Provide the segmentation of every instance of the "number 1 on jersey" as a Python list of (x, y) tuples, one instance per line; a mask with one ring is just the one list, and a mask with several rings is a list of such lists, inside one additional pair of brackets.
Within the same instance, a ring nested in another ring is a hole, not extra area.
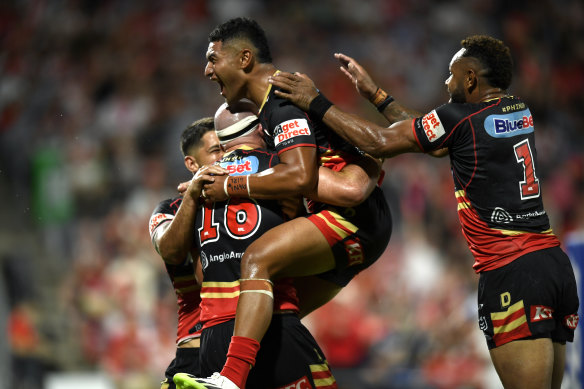
[(521, 198), (523, 200), (539, 197), (540, 193), (540, 189), (539, 180), (536, 176), (535, 172), (533, 156), (531, 150), (528, 139), (525, 140), (513, 146), (517, 162), (522, 164), (523, 168), (524, 180), (519, 182)]

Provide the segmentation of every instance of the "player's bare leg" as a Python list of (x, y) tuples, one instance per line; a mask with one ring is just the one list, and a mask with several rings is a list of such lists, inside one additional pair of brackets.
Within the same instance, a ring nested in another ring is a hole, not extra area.
[[(329, 244), (318, 228), (311, 222), (304, 218), (297, 218), (272, 229), (248, 247), (242, 259), (241, 279), (272, 279), (276, 277), (304, 276), (321, 273), (335, 268), (335, 261)], [(263, 337), (270, 323), (273, 311), (273, 299), (262, 293), (242, 293), (239, 298), (236, 317), (234, 335), (247, 337), (260, 341)]]
[(225, 378), (240, 388), (244, 388), (250, 368), (254, 365), (260, 342), (268, 328), (272, 318), (274, 304), (272, 280), (281, 277), (304, 276), (322, 273), (335, 267), (334, 256), (327, 240), (313, 223), (304, 218), (297, 218), (271, 229), (248, 247), (242, 258), (241, 267), (240, 294), (236, 314), (234, 333), (228, 350), (226, 363), (217, 378)]
[(553, 344), (554, 352), (554, 363), (552, 379), (552, 389), (560, 389), (565, 369), (566, 349), (566, 345), (554, 342)]
[[(550, 338), (541, 338), (540, 339), (520, 340), (513, 341), (496, 348), (490, 350), (490, 354), (495, 368), (505, 388), (506, 389), (520, 389), (524, 388), (537, 389), (541, 389), (560, 388), (561, 378), (552, 386), (552, 376), (557, 379), (554, 375), (555, 366), (554, 347)], [(563, 363), (558, 360), (558, 364), (562, 364), (561, 368), (563, 371)]]
[(310, 276), (306, 277), (298, 277), (294, 279), (294, 285), (296, 289), (300, 305), (300, 310), (299, 314), (300, 318), (304, 317), (331, 300), (342, 290), (341, 286), (335, 283), (323, 279), (316, 276)]

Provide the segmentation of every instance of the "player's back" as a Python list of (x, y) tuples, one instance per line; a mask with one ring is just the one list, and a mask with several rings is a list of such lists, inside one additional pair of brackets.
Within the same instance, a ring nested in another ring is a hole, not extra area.
[(359, 149), (344, 140), (333, 131), (328, 128), (322, 121), (316, 120), (287, 100), (276, 95), (274, 86), (270, 86), (258, 115), (263, 128), (267, 145), (270, 150), (275, 150), (278, 154), (291, 148), (302, 146), (316, 147), (319, 155), (321, 165), (340, 170), (345, 164), (350, 163), (364, 154)]
[[(243, 198), (231, 198), (224, 202), (206, 203), (196, 217), (197, 239), (204, 278), (201, 294), (203, 300), (201, 318), (206, 328), (234, 318), (239, 293), (240, 261), (247, 247), (268, 230), (285, 222), (280, 206), (276, 200), (258, 200)], [(272, 167), (279, 162), (277, 155), (261, 149), (238, 149), (223, 156), (219, 163), (233, 175), (245, 175), (257, 173)], [(298, 311), (297, 298), (291, 280), (285, 279), (277, 282), (274, 287), (275, 309)]]
[(518, 97), (508, 96), (474, 104), (445, 104), (414, 122), (414, 128), (424, 150), (448, 147), (450, 156), (459, 214), (464, 234), (475, 257), (475, 270), (482, 271), (499, 267), (530, 251), (543, 248), (557, 246), (559, 242), (550, 229), (549, 220), (543, 205), (541, 187), (538, 176), (535, 143), (535, 126), (532, 114), (526, 104)]

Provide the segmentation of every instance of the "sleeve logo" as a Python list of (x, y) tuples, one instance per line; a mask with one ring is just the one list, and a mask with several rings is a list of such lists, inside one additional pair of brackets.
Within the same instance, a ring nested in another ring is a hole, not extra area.
[(429, 141), (433, 142), (438, 139), (445, 134), (445, 131), (436, 111), (437, 110), (432, 110), (431, 112), (425, 115), (422, 119), (422, 125), (426, 135)]
[(153, 215), (152, 215), (149, 222), (149, 231), (151, 236), (156, 228), (165, 220), (171, 220), (175, 217), (172, 215), (162, 213), (158, 213)]
[(299, 118), (297, 119), (289, 120), (281, 123), (275, 128), (274, 133), (274, 143), (276, 147), (281, 143), (296, 137), (301, 136), (311, 135), (307, 120)]

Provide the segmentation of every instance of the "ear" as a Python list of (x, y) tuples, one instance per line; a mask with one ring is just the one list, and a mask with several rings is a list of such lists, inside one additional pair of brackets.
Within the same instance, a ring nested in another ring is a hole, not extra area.
[(250, 68), (253, 64), (254, 60), (253, 52), (249, 49), (243, 49), (240, 56), (240, 64), (242, 69), (246, 69)]
[(469, 69), (467, 72), (465, 80), (465, 86), (469, 93), (469, 94), (473, 92), (476, 88), (478, 85), (478, 77), (476, 73), (473, 69)]
[(184, 163), (187, 169), (193, 173), (195, 173), (199, 168), (199, 166), (194, 157), (190, 156), (185, 156), (184, 159)]

